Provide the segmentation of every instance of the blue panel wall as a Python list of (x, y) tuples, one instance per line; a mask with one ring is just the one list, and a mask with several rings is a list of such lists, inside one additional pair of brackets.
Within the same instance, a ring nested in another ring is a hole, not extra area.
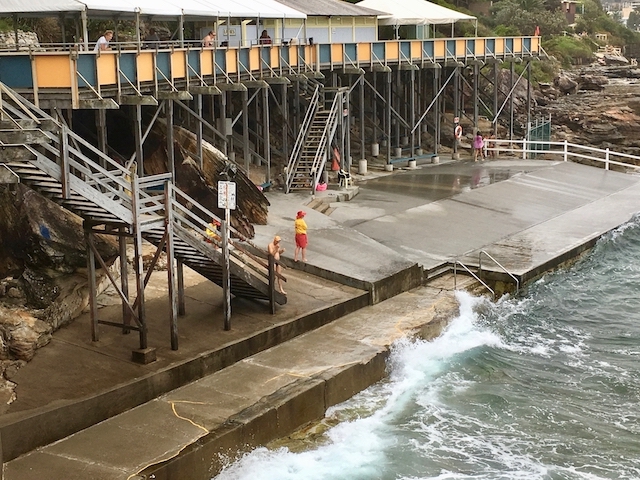
[(137, 52), (122, 52), (119, 59), (120, 77), (120, 81), (124, 84), (128, 84), (127, 80), (136, 85), (136, 78), (137, 66), (136, 62)]
[[(158, 52), (156, 56), (156, 66), (165, 77), (171, 79), (171, 73), (170, 52)], [(159, 80), (164, 80), (161, 74)]]
[(486, 42), (486, 53), (496, 54), (495, 53), (495, 39), (488, 39)]
[(400, 59), (403, 60), (410, 59), (411, 57), (411, 46), (410, 42), (401, 42), (400, 45), (400, 50), (401, 54)]
[(512, 38), (507, 38), (506, 40), (506, 44), (505, 53), (512, 53), (513, 51), (514, 46), (514, 42)]
[(456, 55), (456, 41), (454, 40), (447, 40), (446, 43), (446, 56), (449, 57), (455, 57)]
[(383, 61), (384, 61), (385, 57), (385, 44), (383, 43), (375, 43), (373, 46), (372, 53), (373, 51), (372, 61), (375, 62), (376, 60)]
[(422, 46), (423, 52), (423, 56), (426, 55), (429, 57), (433, 58), (434, 54), (434, 46), (433, 41), (424, 41)]
[(357, 57), (357, 45), (355, 44), (345, 44), (345, 50), (344, 50), (347, 57), (346, 59), (345, 57), (345, 64), (352, 62), (356, 63)]
[(216, 50), (215, 53), (215, 64), (216, 62), (215, 71), (216, 74), (223, 74), (227, 69), (226, 55), (225, 50)]
[(238, 51), (239, 67), (239, 72), (242, 73), (250, 71), (250, 50), (246, 48), (243, 48)]
[(320, 52), (319, 59), (321, 64), (330, 64), (331, 60), (331, 45), (324, 44), (319, 47)]
[(87, 81), (92, 87), (97, 88), (96, 62), (97, 56), (95, 55), (79, 55), (77, 63), (78, 68), (78, 72), (86, 79), (86, 83), (79, 75), (78, 80), (78, 87), (87, 87)]
[(466, 42), (466, 54), (469, 55), (474, 55), (475, 53), (475, 40), (473, 39), (467, 39)]
[(189, 50), (187, 57), (188, 66), (192, 67), (187, 69), (187, 76), (192, 77), (197, 77), (196, 73), (201, 73), (200, 62), (200, 50)]
[(33, 82), (31, 64), (28, 54), (23, 56), (14, 56), (0, 57), (0, 81), (12, 88), (33, 88)]

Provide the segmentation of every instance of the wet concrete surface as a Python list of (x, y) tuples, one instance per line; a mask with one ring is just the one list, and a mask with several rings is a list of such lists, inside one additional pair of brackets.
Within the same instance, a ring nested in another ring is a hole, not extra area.
[[(223, 332), (220, 318), (221, 294), (219, 287), (196, 281), (189, 287), (188, 316), (180, 321), (180, 351), (170, 351), (166, 288), (159, 282), (157, 302), (151, 305), (153, 324), (151, 343), (159, 348), (157, 363), (142, 367), (131, 363), (130, 352), (135, 346), (135, 335), (124, 337), (112, 328), (98, 344), (92, 344), (87, 318), (63, 332), (15, 377), (24, 395), (30, 387), (34, 398), (23, 397), (15, 404), (14, 417), (23, 419), (35, 411), (69, 420), (68, 407), (99, 397), (106, 388), (117, 394), (109, 398), (117, 406), (140, 381), (147, 382), (143, 388), (156, 389), (159, 377), (164, 384), (183, 374), (185, 365), (205, 372), (209, 361), (207, 356), (216, 346), (226, 350), (243, 341), (264, 349), (273, 330), (290, 331), (294, 321), (363, 297), (366, 292), (315, 275), (323, 272), (369, 285), (411, 270), (416, 263), (429, 270), (457, 258), (471, 264), (478, 261), (479, 251), (486, 250), (513, 272), (523, 276), (554, 267), (592, 244), (599, 236), (629, 220), (640, 208), (640, 177), (569, 163), (509, 158), (476, 163), (467, 160), (387, 173), (376, 171), (364, 176), (355, 175), (358, 193), (350, 202), (336, 202), (330, 216), (307, 207), (312, 198), (307, 191), (291, 194), (270, 191), (269, 225), (256, 226), (255, 244), (266, 246), (275, 234), (281, 235), (286, 249), (289, 301), (274, 318), (261, 306), (245, 300), (235, 301), (232, 332)], [(261, 401), (266, 391), (255, 390), (260, 397), (251, 399), (251, 390), (230, 395), (223, 382), (214, 388), (221, 405), (202, 402), (202, 387), (193, 391), (193, 400), (181, 395), (154, 403), (138, 415), (139, 426), (133, 424), (134, 413), (104, 423), (105, 430), (84, 438), (85, 430), (54, 446), (17, 459), (5, 471), (5, 479), (44, 478), (53, 471), (65, 478), (124, 478), (149, 464), (171, 457), (207, 434), (228, 415), (227, 407), (246, 394), (237, 407)], [(360, 307), (354, 340), (384, 344), (391, 339), (380, 326), (381, 340), (372, 340), (379, 321), (387, 321), (390, 328), (410, 313), (412, 303), (400, 295), (374, 309)], [(308, 350), (323, 364), (314, 339), (297, 360), (287, 352), (282, 359), (271, 356), (278, 368), (257, 369), (257, 380), (245, 376), (245, 384), (273, 388), (286, 378), (314, 370), (313, 359), (305, 356)], [(308, 264), (293, 263), (293, 222), (299, 209), (306, 209), (309, 232)], [(173, 444), (160, 428), (157, 444), (148, 443), (120, 445), (119, 439), (154, 430), (161, 410), (169, 428), (184, 428)], [(337, 356), (330, 334), (326, 355), (344, 365), (359, 361)], [(193, 412), (195, 420), (170, 405), (193, 410), (201, 401), (206, 411)], [(434, 305), (427, 294), (419, 309), (428, 310)], [(312, 380), (313, 388), (331, 378), (330, 366), (325, 378)], [(228, 358), (218, 361), (219, 368), (235, 363)], [(16, 443), (28, 432), (12, 431)], [(35, 426), (31, 436), (50, 432)], [(370, 351), (361, 345), (353, 351)]]

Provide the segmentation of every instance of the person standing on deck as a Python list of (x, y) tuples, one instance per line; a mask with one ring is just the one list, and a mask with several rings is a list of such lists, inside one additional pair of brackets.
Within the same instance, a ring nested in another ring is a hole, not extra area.
[(307, 213), (301, 210), (297, 212), (297, 217), (294, 223), (295, 233), (295, 244), (296, 244), (294, 256), (294, 261), (298, 262), (298, 254), (301, 253), (301, 258), (303, 262), (307, 262), (306, 255), (306, 248), (308, 244), (307, 230), (307, 226), (304, 217)]

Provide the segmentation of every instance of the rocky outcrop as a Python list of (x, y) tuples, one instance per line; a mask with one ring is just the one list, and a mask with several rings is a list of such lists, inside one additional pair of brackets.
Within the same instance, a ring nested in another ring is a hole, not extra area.
[(40, 46), (36, 32), (25, 32), (21, 30), (17, 30), (17, 44), (16, 41), (16, 34), (14, 31), (4, 32), (0, 32), (0, 50), (19, 50), (21, 51), (40, 48)]
[[(86, 306), (88, 301), (86, 251), (81, 219), (22, 184), (10, 187), (0, 185), (0, 410), (15, 399), (11, 374), (22, 364), (31, 360), (38, 349), (50, 342), (52, 333), (78, 316)], [(118, 253), (117, 245), (112, 237), (99, 237), (95, 240), (98, 250), (109, 266), (117, 257)], [(99, 289), (106, 287), (105, 274), (98, 274)]]
[(595, 146), (601, 148), (610, 148), (618, 152), (640, 155), (640, 139), (637, 133), (640, 129), (640, 86), (631, 81), (620, 81), (619, 78), (634, 78), (639, 73), (636, 67), (603, 67), (596, 65), (573, 72), (564, 72), (554, 83), (554, 88), (547, 84), (541, 84), (536, 96), (539, 104), (534, 113), (552, 117), (552, 139), (558, 141), (566, 140), (572, 143)]

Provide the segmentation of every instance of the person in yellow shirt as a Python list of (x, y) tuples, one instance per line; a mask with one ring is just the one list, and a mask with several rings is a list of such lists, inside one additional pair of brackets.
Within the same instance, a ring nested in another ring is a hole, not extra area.
[(304, 219), (306, 212), (302, 211), (297, 211), (297, 217), (294, 224), (295, 232), (295, 243), (296, 245), (294, 255), (294, 261), (298, 262), (298, 254), (301, 253), (301, 258), (303, 262), (307, 262), (306, 255), (306, 248), (308, 244), (307, 229), (307, 225)]
[(220, 221), (214, 218), (208, 225), (205, 232), (207, 236), (207, 243), (214, 243), (217, 247), (221, 242), (221, 237), (219, 231), (221, 225)]

